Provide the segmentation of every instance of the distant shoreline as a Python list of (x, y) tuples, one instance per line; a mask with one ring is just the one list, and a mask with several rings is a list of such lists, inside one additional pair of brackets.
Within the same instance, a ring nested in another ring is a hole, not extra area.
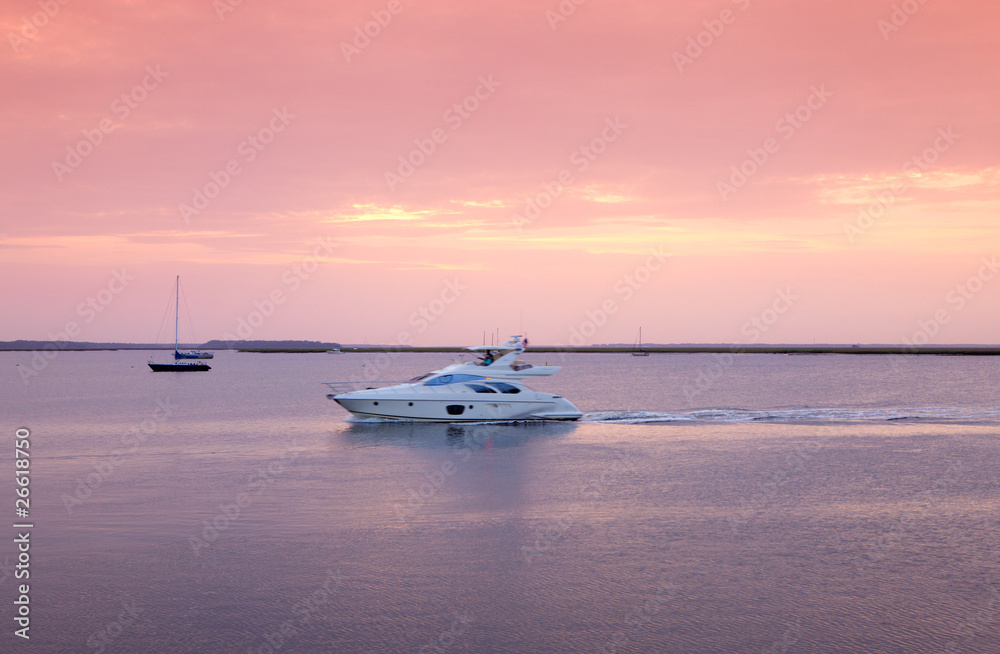
[[(704, 353), (761, 354), (830, 354), (880, 355), (895, 354), (971, 356), (1000, 356), (1000, 346), (870, 346), (770, 346), (719, 345), (715, 346), (662, 346), (644, 347), (643, 351), (653, 354)], [(455, 353), (468, 352), (464, 347), (413, 347), (369, 346), (345, 349), (342, 353), (381, 353), (385, 352), (404, 353)], [(580, 347), (530, 346), (525, 353), (583, 353), (631, 354), (632, 347)], [(245, 348), (236, 351), (251, 353), (321, 353), (327, 350), (275, 348)]]
[[(726, 353), (807, 355), (814, 354), (902, 355), (1000, 356), (1000, 345), (955, 345), (927, 346), (901, 345), (773, 345), (710, 344), (706, 345), (665, 345), (645, 346), (643, 350), (652, 354)], [(173, 347), (142, 344), (118, 344), (24, 341), (0, 343), (0, 351), (10, 352), (15, 351), (31, 352), (40, 351), (170, 351)], [(206, 344), (183, 346), (183, 349), (231, 350), (247, 353), (325, 353), (338, 346), (318, 346), (298, 347), (276, 344), (272, 347), (256, 343), (251, 346), (220, 347), (211, 342)], [(435, 346), (429, 347), (406, 347), (387, 345), (369, 345), (365, 346), (341, 346), (342, 353), (455, 353), (468, 352), (464, 347)], [(634, 349), (629, 346), (541, 346), (529, 346), (527, 353), (581, 353), (630, 354)]]

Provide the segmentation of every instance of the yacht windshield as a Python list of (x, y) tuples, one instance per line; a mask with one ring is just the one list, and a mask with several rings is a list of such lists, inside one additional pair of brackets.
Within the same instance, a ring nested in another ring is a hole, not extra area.
[(433, 386), (446, 385), (454, 383), (465, 382), (480, 381), (486, 378), (482, 376), (463, 374), (446, 374), (430, 379), (423, 384), (426, 386)]

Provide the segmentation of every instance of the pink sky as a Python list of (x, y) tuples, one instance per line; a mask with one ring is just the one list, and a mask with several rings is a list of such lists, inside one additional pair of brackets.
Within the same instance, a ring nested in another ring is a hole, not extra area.
[[(17, 1), (0, 7), (0, 75), (3, 79), (0, 247), (1, 340), (47, 338), (75, 322), (76, 341), (154, 341), (176, 274), (181, 275), (194, 328), (181, 338), (202, 341), (238, 332), (255, 339), (313, 339), (352, 343), (477, 344), (484, 330), (527, 331), (535, 344), (632, 342), (641, 324), (646, 342), (900, 342), (922, 332), (929, 343), (997, 343), (1000, 279), (994, 281), (998, 201), (1000, 4), (980, 2), (783, 1), (643, 2), (263, 2), (247, 0), (220, 14), (224, 2)], [(374, 36), (345, 49), (366, 26)], [(216, 196), (202, 205), (194, 189)], [(420, 165), (400, 169), (400, 156)]]

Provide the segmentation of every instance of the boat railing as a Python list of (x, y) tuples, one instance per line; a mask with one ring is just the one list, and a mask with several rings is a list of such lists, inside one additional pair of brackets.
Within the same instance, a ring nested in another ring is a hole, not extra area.
[(339, 394), (361, 390), (367, 390), (380, 388), (405, 383), (405, 381), (391, 381), (374, 380), (370, 381), (349, 381), (321, 382), (325, 385), (335, 394)]
[[(401, 393), (406, 394), (412, 393), (412, 389), (407, 385), (413, 382), (401, 381), (342, 381), (340, 382), (321, 382), (331, 390), (327, 395), (328, 399), (339, 394), (362, 390), (384, 389), (385, 393), (392, 395)], [(420, 394), (452, 394), (456, 385), (462, 385), (460, 383), (453, 385), (430, 386), (421, 385)], [(502, 377), (496, 379), (502, 382)]]

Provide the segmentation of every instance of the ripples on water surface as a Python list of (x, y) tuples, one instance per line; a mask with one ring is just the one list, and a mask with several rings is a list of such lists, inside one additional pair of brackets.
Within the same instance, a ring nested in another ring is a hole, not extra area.
[[(998, 415), (997, 358), (741, 355), (724, 364), (710, 355), (528, 355), (533, 362), (565, 365), (564, 371), (532, 386), (566, 395), (586, 414), (579, 424), (456, 425), (349, 422), (318, 382), (362, 378), (363, 355), (216, 354), (211, 373), (149, 373), (144, 353), (61, 353), (25, 387), (15, 367), (30, 362), (29, 354), (1, 353), (5, 430), (29, 426), (33, 445), (32, 652), (96, 651), (102, 639), (107, 652), (559, 652), (995, 652), (1000, 613), (1000, 572), (997, 568)], [(405, 379), (445, 363), (449, 355), (401, 354), (380, 377)], [(3, 576), (5, 615), (12, 626), (13, 578)], [(154, 428), (136, 448), (124, 444), (144, 423)], [(82, 504), (71, 502), (88, 478), (93, 487)], [(118, 630), (123, 607), (132, 607), (137, 618)], [(3, 650), (13, 652), (12, 628), (4, 628)], [(171, 411), (165, 421), (152, 420), (164, 403)], [(0, 559), (15, 554), (8, 538)]]

